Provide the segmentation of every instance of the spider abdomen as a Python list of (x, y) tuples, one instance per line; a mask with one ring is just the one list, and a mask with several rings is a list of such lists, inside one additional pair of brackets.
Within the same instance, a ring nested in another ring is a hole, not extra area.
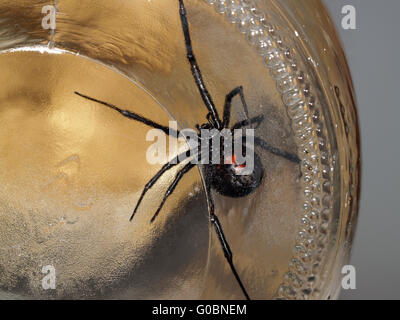
[(210, 184), (212, 188), (222, 195), (233, 198), (237, 198), (246, 196), (250, 194), (258, 188), (264, 175), (264, 171), (261, 160), (258, 155), (254, 152), (254, 167), (249, 174), (243, 175), (238, 174), (238, 168), (239, 170), (243, 167), (235, 163), (225, 164), (215, 164), (206, 166), (206, 174), (208, 183)]

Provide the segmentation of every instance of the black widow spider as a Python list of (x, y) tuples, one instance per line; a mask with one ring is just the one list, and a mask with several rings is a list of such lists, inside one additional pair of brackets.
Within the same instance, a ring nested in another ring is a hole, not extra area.
[[(210, 220), (216, 232), (226, 259), (246, 299), (251, 300), (237, 272), (233, 262), (233, 255), (218, 218), (214, 211), (214, 204), (210, 188), (225, 196), (232, 197), (242, 197), (248, 195), (259, 186), (263, 177), (264, 171), (261, 161), (258, 155), (254, 152), (254, 168), (251, 174), (245, 175), (237, 175), (236, 173), (240, 166), (235, 161), (234, 157), (230, 163), (225, 162), (221, 153), (222, 164), (209, 164), (203, 165), (205, 170), (205, 178)], [(199, 140), (203, 138), (201, 129), (215, 129), (220, 132), (224, 129), (233, 130), (240, 129), (253, 124), (259, 124), (265, 119), (262, 115), (249, 119), (248, 110), (243, 91), (243, 87), (239, 86), (226, 95), (222, 121), (206, 86), (192, 48), (186, 11), (183, 0), (179, 0), (179, 12), (186, 48), (188, 61), (191, 67), (191, 71), (202, 99), (208, 111), (207, 118), (208, 122), (197, 126)], [(166, 134), (171, 134), (171, 129), (130, 111), (121, 109), (114, 105), (85, 95), (75, 91), (76, 94), (84, 98), (106, 106), (117, 111), (126, 117), (162, 131)], [(192, 154), (190, 149), (164, 165), (150, 181), (146, 184), (130, 219), (132, 220), (144, 196), (164, 173), (185, 160), (189, 159)], [(195, 163), (189, 162), (178, 172), (174, 180), (167, 190), (157, 210), (151, 219), (151, 223), (155, 220), (167, 199), (172, 194), (182, 177), (194, 167)], [(254, 144), (273, 154), (284, 158), (295, 163), (301, 162), (297, 155), (286, 152), (272, 146), (260, 138), (254, 136)], [(229, 129), (232, 99), (239, 94), (247, 119), (240, 121)], [(200, 150), (193, 156), (199, 156)], [(180, 135), (179, 130), (174, 136)], [(210, 139), (209, 135), (206, 139)]]

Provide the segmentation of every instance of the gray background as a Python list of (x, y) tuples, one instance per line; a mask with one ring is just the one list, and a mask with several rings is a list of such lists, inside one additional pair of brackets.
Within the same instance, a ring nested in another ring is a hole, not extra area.
[[(400, 88), (399, 84), (400, 70), (399, 56), (400, 24), (400, 0), (324, 0), (340, 34), (351, 70), (357, 97), (362, 141), (363, 167), (361, 205), (358, 225), (351, 262), (356, 268), (357, 289), (342, 291), (341, 299), (400, 299), (400, 238), (398, 229), (400, 225), (399, 194), (400, 184), (399, 153), (400, 138), (399, 133), (400, 109), (399, 102)], [(357, 30), (344, 30), (341, 26), (342, 15), (341, 8), (347, 4), (355, 6), (357, 14)]]

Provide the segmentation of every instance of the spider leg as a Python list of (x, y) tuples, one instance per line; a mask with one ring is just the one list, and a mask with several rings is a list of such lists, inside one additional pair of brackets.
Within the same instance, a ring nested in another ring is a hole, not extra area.
[(75, 91), (74, 93), (79, 96), (91, 101), (101, 104), (115, 110), (124, 116), (130, 119), (137, 121), (154, 128), (163, 131), (165, 134), (175, 136), (173, 137), (178, 137), (180, 132), (166, 126), (161, 125), (151, 120), (137, 114), (129, 111), (127, 110), (123, 110), (112, 104), (96, 99)]
[(184, 36), (185, 40), (185, 44), (187, 53), (187, 58), (191, 66), (191, 70), (195, 81), (203, 101), (208, 110), (211, 115), (215, 128), (219, 130), (222, 129), (222, 123), (219, 117), (218, 113), (211, 96), (208, 91), (202, 77), (202, 75), (193, 51), (189, 29), (189, 26), (187, 18), (187, 13), (184, 5), (183, 0), (179, 0), (180, 14), (180, 18)]
[(248, 125), (251, 125), (255, 123), (257, 124), (255, 128), (256, 129), (257, 129), (264, 119), (264, 117), (263, 115), (259, 115), (249, 119), (247, 119), (240, 121), (233, 125), (232, 130), (239, 129), (244, 127)]
[[(270, 145), (269, 143), (258, 137), (254, 137), (254, 144), (259, 146), (265, 150), (269, 152), (278, 156), (280, 156), (288, 160), (296, 163), (300, 163), (301, 162), (297, 155), (284, 151)], [(250, 125), (254, 123), (257, 123), (256, 129), (259, 126), (264, 119), (264, 115), (260, 115), (255, 117), (248, 120), (244, 120), (237, 123), (232, 127), (232, 130), (238, 129), (248, 125)]]
[(231, 112), (231, 108), (232, 100), (235, 96), (239, 94), (241, 99), (242, 104), (247, 120), (249, 120), (249, 114), (247, 104), (245, 100), (244, 94), (242, 86), (238, 86), (229, 93), (226, 95), (224, 107), (223, 118), (223, 127), (228, 129), (229, 125)]
[(190, 171), (196, 165), (189, 162), (189, 163), (184, 166), (177, 174), (174, 181), (172, 183), (168, 188), (161, 203), (160, 204), (157, 210), (151, 219), (151, 224), (156, 219), (163, 206), (168, 198), (172, 193), (175, 189), (177, 185), (184, 175)]
[(295, 163), (300, 163), (301, 161), (297, 155), (281, 150), (268, 144), (267, 142), (260, 138), (256, 137), (254, 137), (254, 143), (262, 148), (267, 151), (273, 154), (284, 158)]
[(190, 157), (190, 151), (192, 150), (188, 150), (177, 156), (173, 159), (167, 163), (163, 165), (163, 166), (151, 179), (145, 186), (140, 197), (132, 214), (130, 218), (130, 222), (132, 220), (145, 195), (159, 179), (164, 173), (172, 168)]
[(207, 189), (208, 199), (208, 203), (210, 215), (210, 221), (214, 227), (214, 229), (217, 235), (226, 259), (237, 282), (241, 289), (246, 299), (251, 300), (237, 272), (233, 262), (233, 255), (227, 240), (224, 234), (222, 226), (215, 212), (214, 204), (210, 188), (208, 183)]

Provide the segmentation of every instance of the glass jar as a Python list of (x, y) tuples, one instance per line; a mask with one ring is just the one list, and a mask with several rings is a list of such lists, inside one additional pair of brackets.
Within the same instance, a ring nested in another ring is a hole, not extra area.
[[(150, 219), (179, 168), (170, 169), (147, 194), (133, 220), (129, 219), (144, 186), (163, 166), (150, 164), (145, 156), (153, 149), (147, 138), (149, 126), (125, 118), (104, 106), (76, 95), (76, 91), (129, 110), (166, 126), (174, 119), (181, 128), (193, 128), (206, 122), (207, 110), (196, 87), (187, 58), (177, 0), (85, 1), (5, 1), (0, 1), (0, 38), (2, 81), (0, 119), (1, 124), (0, 143), (0, 296), (21, 298), (240, 299), (243, 295), (227, 263), (209, 218), (203, 165), (184, 176), (153, 224)], [(340, 42), (325, 8), (319, 0), (201, 0), (185, 2), (193, 46), (204, 80), (220, 114), (227, 94), (242, 85), (250, 117), (261, 115), (265, 118), (254, 131), (256, 135), (278, 149), (297, 154), (301, 162), (295, 163), (257, 147), (264, 173), (261, 185), (249, 196), (233, 198), (212, 191), (216, 211), (232, 251), (236, 269), (252, 299), (324, 299), (338, 297), (342, 265), (346, 263), (352, 241), (358, 209), (360, 156), (357, 117), (351, 78)], [(245, 118), (239, 97), (232, 104), (232, 124)], [(46, 287), (48, 270), (55, 271), (55, 288)], [(176, 150), (170, 149), (169, 157), (176, 156)]]

